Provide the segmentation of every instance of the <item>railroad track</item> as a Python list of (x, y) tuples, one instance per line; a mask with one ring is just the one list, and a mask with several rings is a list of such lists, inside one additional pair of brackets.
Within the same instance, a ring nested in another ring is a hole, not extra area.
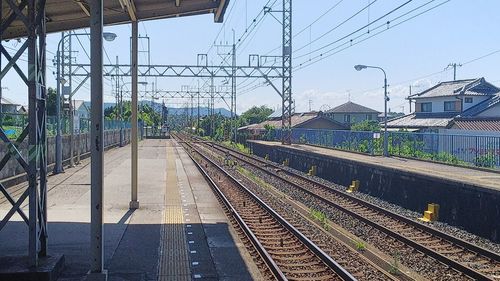
[(214, 161), (207, 157), (196, 148), (187, 143), (183, 143), (185, 149), (207, 179), (218, 196), (224, 204), (268, 267), (273, 276), (277, 280), (356, 280), (356, 279), (295, 228), (236, 179), (228, 173)]
[(391, 212), (358, 198), (332, 188), (318, 181), (295, 172), (291, 171), (271, 162), (233, 150), (215, 143), (209, 144), (221, 153), (230, 153), (231, 157), (256, 169), (270, 177), (274, 177), (322, 203), (337, 209), (393, 238), (455, 270), (464, 274), (468, 277), (479, 280), (500, 280), (500, 255), (452, 236), (423, 224)]

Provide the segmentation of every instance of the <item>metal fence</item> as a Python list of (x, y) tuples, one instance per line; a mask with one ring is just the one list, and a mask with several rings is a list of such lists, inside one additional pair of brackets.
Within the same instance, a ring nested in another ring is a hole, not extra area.
[[(1, 125), (6, 134), (9, 138), (14, 139), (21, 133), (28, 123), (28, 116), (24, 114), (3, 113), (2, 116)], [(86, 118), (75, 118), (73, 126), (76, 133), (85, 133), (89, 132), (90, 126), (90, 119)], [(126, 121), (112, 120), (104, 119), (104, 130), (110, 130), (124, 128), (131, 128), (130, 122)], [(56, 135), (56, 116), (47, 116), (46, 121), (47, 135), (52, 136)], [(70, 118), (64, 116), (60, 118), (62, 135), (66, 135), (71, 133), (70, 128)]]
[[(399, 132), (388, 132), (388, 148), (390, 156), (395, 156), (428, 160), (458, 165), (472, 166), (494, 168), (500, 168), (500, 136), (491, 135), (449, 134), (427, 133)], [(373, 155), (382, 155), (383, 151), (383, 133), (375, 132), (367, 132), (336, 130), (308, 129), (292, 129), (292, 143), (297, 143), (307, 144)], [(279, 141), (281, 138), (281, 129), (276, 129), (269, 132), (263, 136), (263, 139)]]

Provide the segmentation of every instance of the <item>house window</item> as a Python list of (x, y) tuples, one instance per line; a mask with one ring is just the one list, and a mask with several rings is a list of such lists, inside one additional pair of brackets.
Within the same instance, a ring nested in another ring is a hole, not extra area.
[(466, 103), (473, 103), (473, 98), (471, 97), (466, 97), (464, 101)]
[(428, 103), (421, 103), (421, 112), (432, 112), (432, 103), (430, 102), (426, 102)]
[(346, 123), (350, 123), (351, 119), (351, 116), (349, 114), (345, 114), (347, 115), (344, 115), (344, 122)]
[(372, 115), (371, 114), (367, 114), (366, 116), (366, 120), (372, 120)]
[(455, 102), (453, 101), (445, 101), (444, 104), (444, 111), (455, 111)]

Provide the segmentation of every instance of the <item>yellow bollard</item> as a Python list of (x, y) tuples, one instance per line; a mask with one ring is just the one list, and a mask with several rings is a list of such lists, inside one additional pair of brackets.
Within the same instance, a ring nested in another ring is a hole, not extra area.
[(422, 218), (418, 218), (421, 220), (425, 222), (436, 221), (439, 219), (439, 204), (433, 203), (429, 203), (426, 211), (424, 211), (424, 215)]
[(359, 190), (360, 182), (359, 180), (353, 180), (352, 183), (346, 191), (346, 192), (350, 193), (357, 192)]
[(318, 166), (314, 165), (312, 166), (311, 167), (311, 168), (308, 173), (309, 176), (316, 176), (317, 171), (317, 167)]

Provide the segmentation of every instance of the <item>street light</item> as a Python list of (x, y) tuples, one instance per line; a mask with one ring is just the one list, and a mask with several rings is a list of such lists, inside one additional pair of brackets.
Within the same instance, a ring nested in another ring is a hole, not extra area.
[[(63, 172), (62, 161), (62, 143), (61, 120), (60, 121), (61, 113), (61, 90), (60, 85), (66, 82), (60, 75), (60, 50), (62, 42), (67, 38), (71, 36), (89, 36), (89, 33), (70, 33), (63, 36), (58, 43), (57, 52), (56, 54), (57, 58), (57, 79), (56, 108), (56, 127), (55, 160), (55, 165), (53, 171), (54, 175), (55, 174)], [(104, 32), (103, 36), (106, 41), (113, 41), (117, 36), (116, 34), (109, 32)], [(74, 133), (71, 127), (71, 145), (70, 143), (71, 151), (70, 156), (72, 161), (73, 157), (72, 153), (73, 143), (73, 137)], [(71, 125), (73, 121), (71, 117)], [(71, 95), (70, 97), (70, 104), (71, 102)]]
[(387, 103), (389, 100), (389, 98), (387, 94), (387, 79), (386, 72), (381, 67), (375, 66), (360, 65), (356, 65), (354, 66), (355, 70), (360, 71), (364, 69), (371, 68), (378, 69), (382, 71), (384, 75), (384, 129), (383, 150), (383, 154), (386, 158), (387, 157), (389, 156), (388, 149), (388, 143), (387, 122)]
[(117, 36), (115, 33), (109, 32), (103, 32), (103, 37), (106, 41), (110, 42), (115, 40)]

